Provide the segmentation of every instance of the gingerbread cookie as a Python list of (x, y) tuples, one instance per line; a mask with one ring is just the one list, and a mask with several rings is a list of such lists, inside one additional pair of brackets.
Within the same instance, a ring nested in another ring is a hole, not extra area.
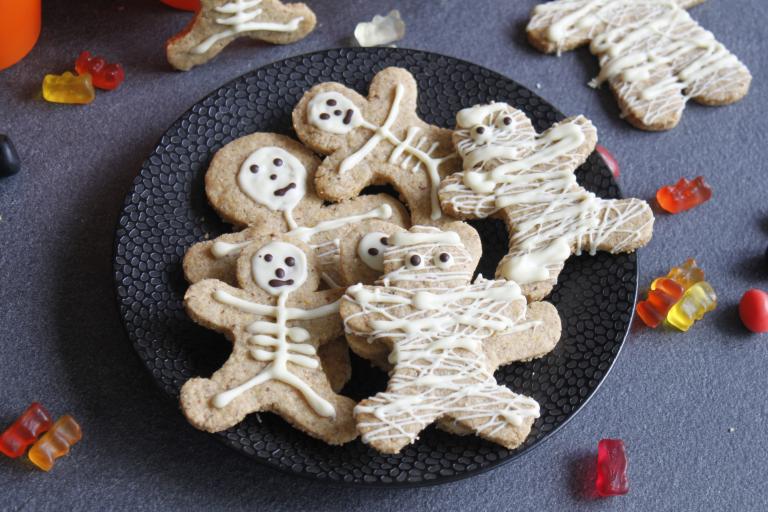
[(166, 48), (168, 61), (174, 68), (186, 71), (213, 58), (235, 39), (244, 36), (275, 44), (287, 44), (295, 42), (305, 37), (314, 29), (316, 22), (315, 14), (303, 3), (284, 4), (278, 0), (201, 0), (201, 6), (192, 22), (181, 32), (167, 41)]
[(632, 251), (645, 245), (652, 237), (653, 215), (647, 203), (638, 199), (607, 200), (598, 198), (577, 184), (574, 172), (592, 152), (597, 142), (597, 133), (591, 122), (582, 116), (566, 119), (539, 135), (525, 114), (504, 103), (492, 103), (462, 110), (458, 114), (454, 141), (463, 161), (463, 171), (449, 176), (442, 183), (440, 189), (441, 204), (446, 213), (464, 219), (484, 218), (494, 216), (503, 219), (510, 233), (509, 252), (499, 264), (495, 276), (516, 281), (530, 300), (538, 300), (549, 294), (569, 255), (604, 250), (615, 253)]
[[(480, 255), (480, 236), (469, 226), (459, 221), (439, 228), (419, 226), (391, 235), (384, 256), (384, 276), (376, 286), (354, 285), (348, 289), (340, 308), (347, 333), (384, 342), (391, 348), (390, 361), (393, 365), (387, 390), (361, 402), (355, 409), (355, 420), (364, 441), (383, 453), (396, 453), (415, 440), (424, 428), (436, 420), (451, 430), (462, 433), (472, 432), (511, 449), (523, 443), (539, 413), (538, 403), (497, 383), (492, 374), (498, 364), (540, 356), (553, 348), (560, 336), (560, 321), (553, 306), (542, 302), (529, 310), (517, 284), (510, 281), (490, 281), (479, 277), (470, 285), (471, 278)], [(519, 331), (535, 332), (526, 343), (520, 340)]]
[(268, 233), (286, 233), (307, 243), (316, 251), (322, 270), (323, 279), (329, 287), (339, 287), (349, 283), (342, 282), (339, 271), (338, 245), (345, 232), (357, 223), (367, 219), (385, 219), (389, 222), (408, 226), (408, 216), (401, 204), (386, 194), (360, 196), (341, 203), (327, 206), (315, 193), (314, 180), (319, 161), (308, 149), (298, 142), (279, 134), (257, 133), (231, 141), (216, 153), (206, 174), (205, 185), (209, 202), (222, 218), (238, 227), (253, 226), (238, 233), (223, 235), (214, 240), (200, 243), (189, 249), (184, 259), (184, 272), (188, 280), (193, 283), (205, 278), (216, 278), (234, 285), (235, 264), (238, 254), (258, 235)]
[(448, 220), (442, 214), (437, 197), (437, 189), (440, 179), (450, 171), (450, 164), (455, 156), (451, 143), (451, 131), (425, 123), (417, 115), (417, 85), (410, 72), (399, 68), (388, 68), (378, 72), (371, 83), (368, 98), (338, 83), (329, 82), (316, 85), (305, 94), (293, 111), (293, 125), (299, 138), (309, 147), (328, 156), (320, 166), (315, 179), (318, 194), (325, 199), (339, 201), (355, 197), (367, 186), (377, 184), (391, 184), (400, 194), (410, 210), (413, 224), (437, 225)]
[(635, 127), (647, 130), (666, 130), (677, 126), (688, 98), (707, 105), (725, 105), (738, 101), (747, 94), (751, 81), (750, 71), (708, 31), (699, 26), (685, 10), (703, 0), (557, 0), (536, 6), (527, 28), (529, 40), (537, 49), (548, 53), (566, 51), (590, 42), (590, 51), (600, 59), (601, 73), (590, 85), (596, 87), (607, 81), (617, 98), (623, 115)]
[(333, 392), (317, 357), (318, 348), (341, 334), (342, 324), (338, 313), (340, 289), (317, 291), (320, 279), (314, 252), (305, 243), (287, 236), (275, 237), (263, 236), (245, 248), (238, 259), (237, 272), (240, 289), (210, 278), (193, 284), (185, 294), (185, 308), (195, 322), (224, 334), (233, 342), (232, 354), (225, 364), (208, 379), (192, 378), (181, 389), (181, 406), (189, 421), (197, 428), (212, 432), (221, 431), (238, 423), (248, 414), (259, 411), (274, 411), (296, 427), (335, 446), (356, 438), (352, 413), (354, 401)]

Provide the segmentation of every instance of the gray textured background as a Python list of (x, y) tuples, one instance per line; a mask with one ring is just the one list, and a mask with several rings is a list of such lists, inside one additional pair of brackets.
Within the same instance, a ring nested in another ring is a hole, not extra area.
[[(710, 0), (692, 13), (751, 68), (755, 79), (750, 95), (738, 105), (718, 109), (690, 105), (679, 128), (663, 134), (641, 133), (620, 121), (610, 93), (585, 87), (598, 65), (585, 49), (558, 58), (538, 54), (525, 43), (523, 28), (535, 0), (431, 1), (309, 1), (320, 19), (318, 29), (303, 41), (285, 48), (236, 43), (210, 64), (187, 73), (171, 72), (164, 59), (163, 42), (190, 18), (155, 1), (45, 1), (44, 29), (39, 43), (27, 59), (0, 74), (0, 132), (10, 133), (24, 161), (23, 173), (0, 182), (0, 424), (9, 423), (31, 400), (40, 400), (54, 413), (71, 412), (84, 426), (85, 439), (48, 475), (23, 462), (0, 458), (0, 508), (156, 510), (218, 508), (261, 510), (764, 510), (768, 509), (766, 406), (768, 336), (749, 335), (739, 323), (735, 304), (748, 287), (768, 288), (768, 270), (762, 256), (768, 241), (768, 186), (765, 139), (768, 129), (765, 25), (768, 20), (766, 0)], [(621, 186), (626, 194), (651, 199), (659, 186), (703, 173), (714, 188), (714, 199), (699, 209), (676, 216), (658, 215), (653, 242), (641, 253), (641, 287), (687, 257), (696, 256), (719, 295), (719, 308), (685, 335), (635, 326), (615, 367), (593, 399), (560, 433), (523, 459), (477, 477), (442, 487), (395, 491), (332, 487), (279, 474), (261, 467), (187, 425), (174, 404), (160, 393), (128, 343), (117, 314), (111, 277), (113, 233), (122, 201), (141, 163), (168, 126), (193, 103), (224, 82), (261, 65), (293, 55), (346, 44), (357, 22), (399, 6), (409, 31), (400, 45), (443, 53), (476, 62), (529, 86), (569, 115), (584, 113), (596, 123), (602, 144), (611, 149), (622, 164)], [(117, 92), (99, 93), (95, 102), (85, 108), (49, 104), (39, 97), (42, 75), (70, 69), (77, 54), (86, 48), (125, 64), (128, 79)], [(631, 493), (625, 497), (597, 501), (591, 493), (596, 443), (602, 437), (622, 437), (629, 447)]]

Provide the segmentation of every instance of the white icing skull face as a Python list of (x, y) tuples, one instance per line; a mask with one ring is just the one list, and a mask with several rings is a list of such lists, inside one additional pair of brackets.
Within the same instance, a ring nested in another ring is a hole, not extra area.
[(382, 232), (371, 232), (362, 237), (358, 245), (357, 252), (358, 256), (369, 268), (381, 272), (384, 268), (383, 259), (384, 251), (389, 245), (388, 235)]
[[(527, 138), (528, 130), (523, 133), (519, 131), (519, 117), (515, 116), (513, 108), (504, 103), (494, 103), (487, 105), (477, 106), (462, 110), (457, 115), (457, 127), (461, 139), (457, 146), (458, 151), (464, 162), (464, 169), (470, 169), (495, 158), (514, 159), (522, 157), (522, 150), (529, 145), (523, 143), (523, 136)], [(531, 136), (530, 143), (534, 142)]]
[(431, 230), (427, 232), (412, 233), (397, 233), (389, 237), (391, 248), (386, 251), (385, 260), (389, 268), (398, 267), (390, 276), (393, 281), (444, 281), (462, 278), (470, 279), (471, 273), (464, 267), (471, 262), (471, 257), (463, 245), (457, 233), (448, 231)]
[(306, 193), (307, 172), (300, 160), (282, 148), (274, 147), (263, 147), (251, 154), (242, 165), (238, 175), (238, 184), (242, 191), (254, 201), (274, 211), (291, 211)]
[(258, 286), (273, 296), (279, 295), (285, 292), (291, 292), (301, 287), (307, 279), (307, 263), (305, 254), (297, 247), (291, 244), (283, 242), (271, 242), (260, 249), (252, 259), (252, 273)]
[(343, 135), (348, 133), (363, 123), (362, 115), (357, 106), (348, 98), (339, 92), (331, 91), (318, 94), (308, 103), (308, 119), (311, 124), (322, 131)]

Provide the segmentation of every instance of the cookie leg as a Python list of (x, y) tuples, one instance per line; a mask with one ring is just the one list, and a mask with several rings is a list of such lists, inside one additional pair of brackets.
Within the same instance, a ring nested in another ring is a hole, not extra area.
[(320, 346), (317, 351), (317, 355), (320, 360), (323, 370), (327, 376), (333, 392), (339, 392), (349, 380), (351, 376), (351, 366), (348, 346), (344, 338), (340, 337), (330, 341)]
[(614, 253), (620, 253), (631, 252), (647, 244), (651, 240), (654, 217), (651, 209), (647, 202), (633, 198), (618, 200), (600, 200), (599, 221), (597, 227), (587, 232), (580, 241), (580, 248), (582, 252), (607, 251)]
[(361, 401), (355, 409), (354, 413), (357, 429), (363, 441), (382, 453), (393, 454), (397, 453), (404, 447), (415, 441), (421, 431), (436, 420), (440, 414), (438, 408), (432, 408), (419, 397), (410, 397), (386, 392), (382, 392), (371, 398)]

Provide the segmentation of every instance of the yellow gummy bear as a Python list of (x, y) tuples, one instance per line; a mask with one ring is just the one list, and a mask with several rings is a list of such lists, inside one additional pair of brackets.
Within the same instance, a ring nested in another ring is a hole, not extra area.
[(689, 288), (682, 297), (670, 310), (667, 316), (666, 321), (671, 325), (682, 331), (687, 331), (693, 324), (696, 320), (700, 320), (707, 312), (714, 310), (717, 304), (717, 297), (715, 291), (707, 281), (700, 281)]
[(92, 79), (90, 74), (75, 75), (70, 72), (66, 72), (61, 75), (46, 75), (43, 80), (42, 89), (43, 98), (50, 102), (72, 104), (87, 104), (93, 101), (95, 97), (95, 90), (92, 84)]

